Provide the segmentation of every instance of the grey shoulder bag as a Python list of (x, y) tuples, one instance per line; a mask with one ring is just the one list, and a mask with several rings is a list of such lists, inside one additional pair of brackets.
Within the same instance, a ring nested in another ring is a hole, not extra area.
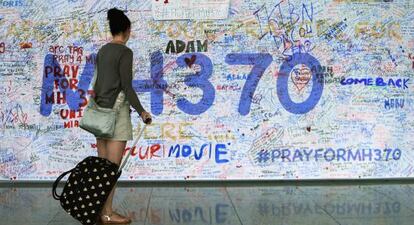
[[(80, 122), (79, 127), (93, 134), (97, 137), (109, 138), (113, 137), (114, 133), (116, 119), (121, 103), (112, 108), (104, 108), (99, 106), (95, 101), (93, 97), (90, 97), (87, 105), (84, 111), (83, 116)], [(94, 88), (95, 83), (97, 79), (97, 67), (95, 64), (95, 68), (94, 75), (92, 81), (92, 88)]]

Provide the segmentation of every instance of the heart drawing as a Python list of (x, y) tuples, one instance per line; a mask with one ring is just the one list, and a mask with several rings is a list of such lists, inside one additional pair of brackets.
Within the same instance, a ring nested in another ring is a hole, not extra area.
[(303, 66), (300, 68), (294, 68), (291, 74), (291, 79), (294, 84), (298, 90), (299, 91), (301, 91), (306, 87), (310, 80), (312, 76), (312, 74), (309, 68)]
[(190, 58), (186, 58), (184, 59), (187, 65), (191, 68), (194, 63), (195, 63), (196, 59), (196, 55), (192, 55), (192, 57)]

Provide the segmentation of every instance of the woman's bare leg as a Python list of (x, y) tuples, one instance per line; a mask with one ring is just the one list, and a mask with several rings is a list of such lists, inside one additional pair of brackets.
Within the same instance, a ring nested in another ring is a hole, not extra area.
[(98, 153), (98, 157), (102, 158), (106, 158), (107, 152), (107, 147), (106, 149), (107, 141), (103, 139), (99, 139), (97, 138), (96, 140)]
[[(115, 141), (107, 140), (106, 143), (106, 156), (105, 158), (118, 165), (120, 165), (123, 155), (124, 150), (126, 145), (126, 141)], [(106, 202), (102, 211), (102, 214), (107, 215), (108, 215), (112, 214), (113, 210), (112, 209), (112, 204), (114, 195), (115, 187), (114, 187), (111, 192)]]

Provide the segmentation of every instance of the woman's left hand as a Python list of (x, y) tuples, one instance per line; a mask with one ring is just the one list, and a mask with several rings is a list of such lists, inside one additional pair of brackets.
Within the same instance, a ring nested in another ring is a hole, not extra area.
[(143, 112), (142, 112), (140, 116), (141, 116), (141, 117), (144, 122), (144, 123), (149, 124), (153, 123), (152, 122), (152, 118), (151, 114), (145, 111)]

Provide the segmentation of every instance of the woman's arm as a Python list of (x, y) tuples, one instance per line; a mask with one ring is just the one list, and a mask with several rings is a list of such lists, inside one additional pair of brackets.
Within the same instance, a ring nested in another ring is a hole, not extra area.
[(143, 111), (145, 111), (138, 98), (137, 95), (132, 86), (132, 74), (133, 54), (132, 50), (128, 49), (127, 49), (122, 52), (122, 54), (120, 60), (120, 71), (121, 87), (125, 94), (127, 99), (132, 106), (141, 116)]

